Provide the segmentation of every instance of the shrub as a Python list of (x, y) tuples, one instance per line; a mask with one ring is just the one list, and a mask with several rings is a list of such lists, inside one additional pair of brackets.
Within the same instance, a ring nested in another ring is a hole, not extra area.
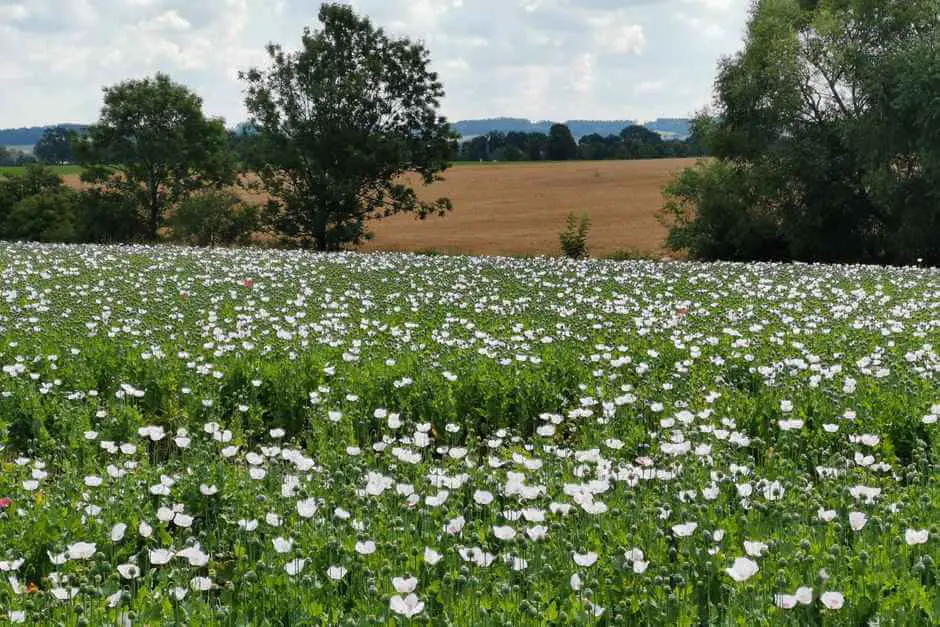
[(119, 193), (105, 189), (94, 188), (81, 192), (78, 199), (78, 226), (80, 241), (94, 243), (108, 243), (142, 241), (147, 239), (147, 229), (137, 210), (135, 203)]
[(224, 190), (210, 190), (192, 196), (178, 204), (170, 221), (171, 237), (175, 240), (201, 246), (210, 246), (244, 244), (249, 242), (253, 233), (258, 230), (260, 223), (260, 214), (257, 206), (245, 203), (235, 192)]
[(45, 242), (78, 242), (78, 232), (76, 227), (77, 193), (67, 188), (53, 190), (47, 190), (27, 197), (13, 205), (7, 216), (4, 227), (4, 235), (11, 239)]
[(589, 215), (586, 213), (582, 214), (580, 218), (573, 213), (571, 213), (567, 216), (565, 229), (560, 233), (560, 241), (562, 250), (566, 257), (575, 259), (579, 259), (587, 256), (588, 251), (587, 244), (587, 238), (591, 223)]
[(762, 200), (749, 181), (753, 178), (740, 165), (718, 161), (708, 161), (683, 171), (663, 189), (666, 202), (660, 214), (660, 220), (669, 230), (665, 246), (676, 251), (686, 251), (693, 259), (756, 260), (788, 259), (788, 248), (777, 222), (773, 206)]
[(612, 261), (649, 260), (654, 258), (653, 254), (633, 248), (625, 248), (610, 253), (604, 256), (604, 259)]

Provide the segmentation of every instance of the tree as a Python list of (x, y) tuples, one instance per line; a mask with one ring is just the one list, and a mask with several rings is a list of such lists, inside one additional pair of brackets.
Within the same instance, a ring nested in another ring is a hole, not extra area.
[(577, 158), (578, 148), (570, 129), (565, 124), (553, 124), (550, 128), (547, 144), (547, 159), (556, 161), (569, 160)]
[(136, 204), (152, 240), (157, 238), (167, 210), (196, 191), (231, 184), (235, 181), (234, 159), (228, 145), (228, 138), (222, 119), (207, 119), (202, 112), (202, 100), (187, 88), (158, 73), (154, 78), (127, 81), (104, 89), (104, 104), (99, 122), (87, 129), (87, 133), (76, 145), (77, 156), (86, 169), (82, 179), (124, 196)]
[[(936, 115), (940, 90), (940, 15), (937, 0), (760, 0), (752, 7), (744, 50), (720, 63), (716, 87), (716, 115), (699, 118), (694, 137), (716, 159), (699, 165), (697, 175), (682, 174), (664, 212), (675, 248), (684, 241), (693, 256), (714, 258), (714, 251), (743, 250), (737, 225), (745, 225), (766, 240), (776, 259), (897, 263), (940, 262), (940, 116)], [(732, 186), (720, 192), (717, 182)], [(700, 249), (693, 242), (711, 242)]]
[(74, 132), (62, 126), (45, 128), (40, 139), (34, 147), (34, 154), (40, 162), (51, 165), (73, 163), (75, 158), (72, 147)]
[(261, 185), (273, 199), (265, 211), (271, 226), (285, 238), (318, 250), (336, 250), (370, 237), (365, 221), (411, 211), (422, 219), (432, 214), (443, 215), (453, 207), (449, 199), (421, 200), (403, 175), (411, 172), (425, 185), (441, 179), (440, 174), (447, 168), (457, 140), (445, 118), (436, 114), (444, 88), (429, 67), (429, 54), (423, 46), (402, 38), (391, 38), (344, 4), (323, 4), (319, 10), (320, 31), (305, 29), (298, 52), (286, 52), (278, 45), (267, 46), (272, 66), (265, 70), (253, 69), (240, 75), (247, 84), (246, 108), (261, 137), (260, 158), (254, 163)]

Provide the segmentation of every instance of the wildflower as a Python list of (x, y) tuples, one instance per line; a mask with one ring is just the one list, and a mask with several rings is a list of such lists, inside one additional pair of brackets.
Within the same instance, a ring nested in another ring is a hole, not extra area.
[(672, 527), (672, 530), (675, 535), (679, 537), (687, 537), (691, 535), (696, 530), (697, 526), (697, 522), (689, 522), (687, 523), (677, 524)]
[(844, 597), (841, 592), (830, 591), (823, 593), (820, 597), (820, 602), (827, 608), (833, 610), (837, 610), (842, 608), (844, 604)]
[(96, 552), (96, 543), (79, 542), (69, 546), (67, 551), (69, 560), (86, 560), (91, 558)]
[(915, 545), (924, 544), (928, 541), (929, 533), (927, 529), (918, 530), (914, 529), (907, 529), (905, 532), (905, 542), (909, 545)]
[(860, 531), (867, 523), (868, 518), (866, 514), (862, 512), (853, 511), (849, 515), (849, 521), (851, 528), (855, 531)]
[(376, 545), (374, 541), (369, 540), (367, 541), (360, 541), (356, 543), (355, 548), (356, 552), (362, 555), (368, 555), (374, 553), (376, 550)]
[(758, 572), (759, 568), (756, 562), (746, 557), (742, 557), (736, 559), (732, 567), (726, 569), (726, 571), (736, 582), (744, 582)]
[(407, 578), (397, 577), (393, 578), (392, 581), (393, 586), (397, 592), (404, 594), (414, 592), (418, 583), (418, 579), (412, 576)]
[(494, 534), (498, 539), (506, 541), (512, 540), (516, 535), (516, 531), (512, 527), (508, 526), (493, 526), (493, 530)]
[(813, 598), (813, 591), (811, 587), (803, 586), (798, 588), (794, 596), (800, 604), (805, 605), (811, 605)]
[(122, 578), (130, 580), (139, 577), (140, 573), (140, 569), (134, 564), (125, 563), (118, 566), (117, 569)]
[(425, 547), (423, 557), (425, 562), (430, 565), (435, 565), (442, 559), (443, 555), (434, 550), (429, 547)]
[(413, 593), (412, 593), (403, 598), (398, 595), (392, 596), (389, 603), (390, 609), (396, 613), (410, 618), (419, 614), (424, 610), (424, 603)]
[(307, 559), (296, 559), (287, 563), (284, 568), (288, 575), (293, 576), (299, 574), (303, 569), (306, 563)]
[(594, 552), (589, 552), (582, 554), (575, 552), (572, 555), (574, 560), (579, 566), (588, 567), (592, 566), (596, 562), (598, 558), (598, 554)]
[(154, 550), (149, 550), (148, 553), (149, 562), (153, 565), (166, 565), (174, 555), (173, 551), (162, 549), (156, 549)]
[(112, 528), (110, 535), (112, 542), (118, 542), (122, 540), (125, 534), (127, 529), (127, 525), (123, 523), (116, 523)]
[(337, 581), (343, 578), (347, 573), (347, 569), (341, 566), (336, 566), (334, 565), (327, 569), (327, 575), (332, 579)]

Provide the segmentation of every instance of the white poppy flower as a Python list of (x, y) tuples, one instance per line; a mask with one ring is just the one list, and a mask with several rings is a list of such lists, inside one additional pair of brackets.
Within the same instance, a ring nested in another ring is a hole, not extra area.
[(365, 541), (360, 541), (356, 543), (355, 548), (356, 552), (362, 555), (367, 555), (371, 554), (375, 552), (377, 547), (375, 542), (371, 540)]
[(598, 554), (594, 552), (589, 552), (582, 554), (576, 552), (572, 553), (573, 559), (578, 565), (584, 567), (588, 567), (592, 566), (596, 562), (598, 558)]
[(868, 518), (866, 514), (862, 512), (855, 511), (849, 513), (849, 520), (851, 528), (855, 531), (859, 531), (864, 528), (867, 523)]
[(96, 552), (96, 543), (79, 542), (69, 546), (67, 550), (69, 560), (86, 560), (91, 558)]
[(508, 526), (494, 526), (492, 527), (494, 535), (499, 539), (506, 541), (512, 540), (516, 535), (516, 531), (512, 527)]
[(272, 540), (273, 546), (275, 551), (282, 554), (289, 552), (292, 548), (294, 543), (293, 539), (286, 539), (282, 537), (277, 537)]
[(924, 544), (928, 541), (929, 535), (929, 531), (926, 529), (919, 530), (913, 529), (907, 529), (905, 532), (905, 542), (909, 545), (915, 545)]
[(436, 564), (442, 559), (443, 555), (437, 552), (429, 547), (425, 547), (423, 558), (426, 563), (432, 566)]
[(165, 549), (157, 549), (155, 550), (149, 550), (148, 553), (149, 562), (153, 565), (166, 565), (174, 555), (173, 551)]
[(133, 564), (128, 563), (117, 566), (117, 569), (122, 578), (129, 580), (139, 577), (140, 573), (139, 567)]
[(827, 591), (820, 596), (820, 602), (827, 608), (833, 610), (837, 610), (842, 608), (844, 604), (844, 597), (841, 592)]
[(347, 573), (347, 569), (341, 566), (336, 566), (334, 565), (327, 569), (327, 576), (334, 580), (339, 580), (343, 578)]
[(419, 614), (424, 610), (424, 603), (413, 593), (412, 593), (403, 598), (398, 595), (392, 596), (389, 603), (390, 609), (396, 613), (410, 618)]
[(406, 578), (400, 577), (396, 577), (392, 579), (393, 586), (397, 592), (404, 594), (414, 592), (418, 583), (418, 579), (412, 576)]
[(124, 523), (116, 523), (112, 528), (110, 535), (112, 542), (117, 542), (121, 541), (124, 537), (128, 526)]
[(294, 559), (286, 564), (284, 568), (288, 575), (293, 576), (299, 574), (303, 569), (306, 563), (307, 559)]
[(736, 559), (732, 567), (726, 569), (726, 571), (736, 582), (744, 582), (758, 572), (759, 568), (756, 562), (746, 557), (742, 557)]

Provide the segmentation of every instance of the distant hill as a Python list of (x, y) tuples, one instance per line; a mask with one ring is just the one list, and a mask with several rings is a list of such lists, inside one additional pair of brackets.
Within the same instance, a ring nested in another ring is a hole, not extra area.
[[(527, 119), (502, 117), (498, 118), (459, 121), (451, 124), (455, 131), (465, 138), (486, 134), (495, 131), (506, 133), (511, 132), (531, 132), (548, 133), (553, 121), (531, 121)], [(608, 120), (604, 121), (582, 120), (569, 120), (564, 122), (570, 129), (573, 135), (578, 138), (595, 133), (605, 136), (612, 134), (619, 134), (622, 129), (636, 123), (631, 120)], [(682, 118), (661, 118), (643, 125), (651, 130), (671, 137), (684, 138), (689, 135), (691, 120)]]
[[(37, 127), (6, 129), (0, 129), (0, 145), (5, 146), (17, 146), (15, 147), (33, 146), (39, 141), (45, 129), (51, 126), (43, 126)], [(70, 130), (79, 131), (85, 129), (88, 125), (71, 124), (52, 125), (55, 126), (62, 126)]]

